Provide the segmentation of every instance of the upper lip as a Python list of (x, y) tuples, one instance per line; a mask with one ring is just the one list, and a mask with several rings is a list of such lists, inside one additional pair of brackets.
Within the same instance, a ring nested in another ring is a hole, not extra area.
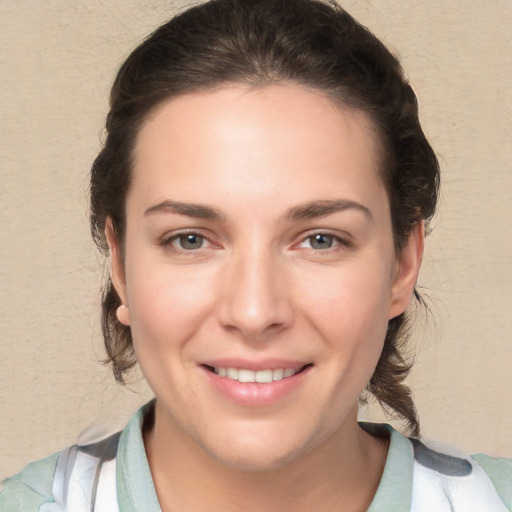
[(256, 361), (254, 360), (234, 358), (224, 358), (222, 359), (217, 359), (207, 360), (200, 363), (201, 365), (216, 368), (230, 368), (245, 369), (255, 371), (259, 371), (271, 369), (290, 369), (299, 370), (312, 362), (308, 361), (301, 361), (286, 359), (273, 358)]

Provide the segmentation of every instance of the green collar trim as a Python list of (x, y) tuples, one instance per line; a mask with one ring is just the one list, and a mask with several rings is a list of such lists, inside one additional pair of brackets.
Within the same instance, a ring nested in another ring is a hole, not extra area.
[(389, 425), (381, 425), (390, 433), (390, 444), (387, 458), (383, 474), (378, 488), (374, 498), (367, 512), (409, 512), (412, 500), (413, 474), (414, 455), (412, 445), (408, 439), (396, 431)]
[(127, 426), (123, 431), (120, 438), (117, 459), (117, 488), (119, 508), (121, 512), (139, 512), (143, 510), (161, 512), (145, 450), (142, 435), (143, 422), (146, 415), (154, 406), (154, 400), (145, 405), (132, 417)]

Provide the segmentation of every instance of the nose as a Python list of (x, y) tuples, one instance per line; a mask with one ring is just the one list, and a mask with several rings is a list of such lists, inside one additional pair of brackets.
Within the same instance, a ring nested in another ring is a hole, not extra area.
[(225, 329), (237, 333), (247, 341), (265, 341), (271, 339), (279, 332), (289, 327), (293, 321), (293, 305), (291, 289), (287, 282), (285, 270), (277, 257), (273, 256), (270, 250), (265, 250), (254, 248), (232, 257), (228, 268), (222, 278), (222, 288), (223, 292), (217, 303), (217, 309), (220, 322)]

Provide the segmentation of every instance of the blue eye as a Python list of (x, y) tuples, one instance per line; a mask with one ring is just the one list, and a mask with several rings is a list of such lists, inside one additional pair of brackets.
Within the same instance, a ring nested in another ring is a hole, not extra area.
[(325, 234), (319, 234), (321, 233), (310, 236), (307, 240), (308, 240), (312, 249), (318, 250), (322, 250), (329, 249), (333, 247), (338, 244), (338, 240), (334, 236)]
[(178, 244), (179, 248), (187, 251), (191, 251), (199, 249), (204, 245), (204, 237), (200, 235), (192, 233), (184, 234), (179, 235), (173, 240), (173, 244)]

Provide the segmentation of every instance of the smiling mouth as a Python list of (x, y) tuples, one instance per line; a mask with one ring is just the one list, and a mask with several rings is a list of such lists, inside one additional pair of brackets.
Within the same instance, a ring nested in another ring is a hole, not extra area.
[(244, 383), (270, 383), (282, 380), (293, 376), (304, 371), (304, 370), (313, 364), (308, 364), (300, 368), (288, 368), (268, 369), (256, 371), (247, 369), (227, 367), (214, 367), (207, 365), (204, 366), (210, 371), (221, 377)]

